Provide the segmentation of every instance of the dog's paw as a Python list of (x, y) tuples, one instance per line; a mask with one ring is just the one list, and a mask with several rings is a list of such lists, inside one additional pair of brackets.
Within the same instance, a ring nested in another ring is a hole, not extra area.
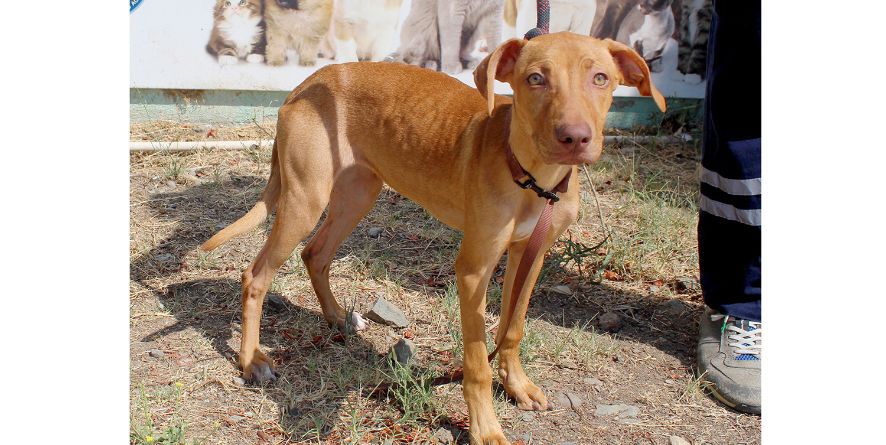
[(473, 445), (512, 445), (511, 444), (504, 435), (500, 428), (497, 432), (482, 434), (476, 434), (472, 431), (470, 434), (470, 444)]
[(238, 60), (236, 56), (226, 55), (221, 55), (219, 56), (218, 57), (218, 63), (221, 65), (233, 65), (238, 63)]
[(550, 409), (550, 405), (543, 391), (528, 378), (522, 370), (516, 368), (509, 372), (501, 368), (499, 372), (504, 387), (507, 394), (513, 398), (517, 403), (517, 407), (522, 410), (533, 411), (544, 411)]
[(264, 62), (264, 56), (260, 54), (256, 54), (252, 53), (254, 54), (250, 54), (246, 57), (246, 61), (249, 63), (260, 63)]
[(251, 371), (247, 380), (254, 383), (261, 384), (277, 381), (278, 375), (267, 362), (259, 362), (250, 366)]
[(257, 350), (251, 364), (246, 365), (242, 363), (240, 364), (243, 368), (243, 379), (253, 383), (262, 384), (275, 381), (279, 376), (273, 368), (271, 361), (266, 355)]
[(366, 321), (359, 313), (355, 312), (350, 312), (350, 316), (349, 323), (351, 327), (352, 327), (354, 331), (361, 331), (367, 328), (368, 325)]

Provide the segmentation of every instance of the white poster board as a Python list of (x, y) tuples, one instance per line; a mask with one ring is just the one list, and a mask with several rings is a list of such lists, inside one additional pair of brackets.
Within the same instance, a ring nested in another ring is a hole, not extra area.
[[(318, 19), (327, 23), (316, 63), (310, 66), (299, 65), (299, 56), (293, 47), (286, 49), (286, 61), (281, 65), (272, 67), (267, 58), (258, 62), (255, 57), (233, 59), (211, 55), (207, 48), (213, 29), (216, 0), (141, 0), (131, 9), (130, 64), (130, 88), (289, 91), (322, 66), (337, 62), (333, 55), (337, 51), (339, 60), (347, 60), (355, 48), (384, 33), (391, 35), (387, 45), (374, 52), (395, 55), (403, 52), (402, 38), (425, 38), (415, 34), (437, 33), (444, 38), (439, 19), (424, 24), (416, 21), (429, 19), (419, 14), (420, 8), (435, 7), (435, 0), (230, 0), (238, 8), (242, 2), (253, 1), (261, 5), (261, 31), (269, 49), (271, 41), (265, 18), (274, 7), (281, 18), (288, 14), (281, 5), (299, 7), (292, 13), (315, 17), (317, 10), (329, 10)], [(551, 0), (551, 32), (564, 30), (619, 39), (645, 52), (653, 72), (653, 81), (662, 93), (668, 97), (701, 98), (704, 93), (703, 69), (709, 2), (684, 0), (657, 2), (667, 6), (657, 11), (644, 10), (639, 0)], [(521, 35), (535, 24), (535, 1), (515, 0), (466, 0), (465, 4), (482, 4), (493, 8), (499, 30), (498, 41)], [(474, 59), (482, 58), (489, 47), (486, 37), (491, 19), (487, 17), (478, 31), (471, 53)], [(336, 23), (356, 29), (363, 27), (362, 32), (351, 32), (351, 39), (336, 39)], [(455, 77), (473, 87), (472, 65), (467, 62)], [(291, 46), (296, 46), (305, 27), (292, 25)], [(634, 88), (620, 87), (615, 95), (635, 96), (639, 93)], [(509, 85), (497, 83), (496, 92), (510, 94)], [(244, 33), (243, 28), (228, 27), (229, 34)], [(278, 24), (275, 36), (288, 31)], [(243, 16), (249, 17), (241, 8), (237, 11)], [(444, 0), (457, 5), (459, 0)], [(470, 32), (466, 23), (463, 32)]]

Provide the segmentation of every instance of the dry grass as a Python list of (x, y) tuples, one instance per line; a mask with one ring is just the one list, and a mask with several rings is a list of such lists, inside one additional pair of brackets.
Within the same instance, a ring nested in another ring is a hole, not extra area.
[[(251, 207), (269, 175), (269, 149), (250, 151), (200, 151), (185, 153), (136, 153), (131, 156), (131, 442), (206, 444), (302, 443), (323, 444), (428, 443), (439, 427), (452, 431), (460, 443), (466, 443), (466, 411), (459, 384), (428, 387), (425, 381), (460, 363), (462, 348), (452, 265), (461, 237), (392, 190), (384, 190), (375, 207), (341, 248), (331, 268), (331, 285), (339, 301), (364, 313), (381, 294), (404, 310), (411, 323), (407, 330), (371, 325), (368, 330), (345, 339), (326, 327), (298, 254), (284, 264), (271, 289), (282, 299), (266, 306), (262, 322), (262, 346), (277, 362), (280, 380), (268, 386), (239, 385), (236, 357), (240, 333), (239, 275), (264, 242), (269, 223), (207, 254), (196, 252), (196, 246)], [(677, 278), (697, 275), (695, 240), (695, 148), (691, 143), (658, 147), (628, 145), (607, 147), (605, 158), (590, 171), (612, 238), (605, 244), (591, 193), (584, 183), (585, 214), (549, 256), (544, 277), (531, 301), (527, 334), (520, 348), (527, 372), (555, 402), (564, 391), (576, 394), (584, 401), (576, 410), (558, 405), (554, 411), (528, 414), (518, 410), (497, 385), (495, 407), (509, 438), (534, 443), (665, 443), (672, 433), (696, 443), (759, 443), (760, 418), (728, 411), (709, 398), (692, 391), (695, 321), (702, 304), (698, 293), (681, 293), (672, 285)], [(390, 367), (388, 349), (403, 336), (411, 336), (419, 349), (414, 363), (406, 368)], [(632, 422), (594, 415), (594, 405), (617, 403), (636, 405), (641, 414)], [(132, 134), (165, 139), (180, 135), (182, 124), (133, 125)], [(620, 314), (625, 325), (616, 335), (600, 331), (596, 318), (606, 310)], [(498, 321), (501, 270), (491, 282), (487, 325)], [(366, 398), (368, 392), (381, 382), (400, 382), (401, 393)], [(686, 304), (685, 314), (664, 317), (657, 305), (675, 298)], [(383, 229), (378, 239), (366, 234), (372, 226)], [(165, 352), (161, 359), (147, 355), (152, 348)], [(552, 290), (565, 284), (569, 296)], [(237, 135), (237, 126), (225, 130)]]

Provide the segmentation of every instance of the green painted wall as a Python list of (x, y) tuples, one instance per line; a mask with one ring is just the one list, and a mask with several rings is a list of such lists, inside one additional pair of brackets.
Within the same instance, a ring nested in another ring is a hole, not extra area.
[[(142, 89), (132, 88), (130, 92), (130, 119), (134, 122), (140, 122), (156, 120), (173, 120), (204, 123), (246, 123), (255, 120), (276, 119), (278, 109), (289, 91), (196, 90), (150, 89)], [(659, 111), (651, 98), (643, 97), (616, 97), (607, 119), (607, 128), (629, 129), (641, 126), (658, 126), (666, 119), (672, 118), (687, 119), (699, 119), (701, 110), (701, 101), (697, 99), (668, 99), (668, 112), (663, 114)]]

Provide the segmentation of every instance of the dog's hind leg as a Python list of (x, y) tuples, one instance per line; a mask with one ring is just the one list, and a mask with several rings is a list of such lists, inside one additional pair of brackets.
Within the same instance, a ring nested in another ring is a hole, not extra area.
[(271, 360), (259, 350), (260, 322), (265, 295), (279, 267), (288, 259), (299, 242), (307, 236), (316, 224), (326, 204), (326, 195), (302, 191), (294, 192), (292, 187), (284, 187), (279, 200), (276, 216), (270, 236), (257, 257), (244, 272), (242, 278), (242, 334), (239, 360), (246, 380), (262, 382), (276, 379)]
[(336, 251), (361, 219), (371, 210), (382, 187), (382, 180), (369, 168), (359, 165), (352, 165), (339, 172), (335, 179), (326, 218), (314, 236), (306, 246), (301, 254), (322, 309), (324, 317), (329, 324), (338, 326), (343, 333), (347, 333), (349, 325), (358, 330), (365, 328), (365, 322), (356, 314), (351, 315), (353, 319), (348, 319), (349, 314), (341, 307), (332, 294), (329, 282), (329, 268)]

